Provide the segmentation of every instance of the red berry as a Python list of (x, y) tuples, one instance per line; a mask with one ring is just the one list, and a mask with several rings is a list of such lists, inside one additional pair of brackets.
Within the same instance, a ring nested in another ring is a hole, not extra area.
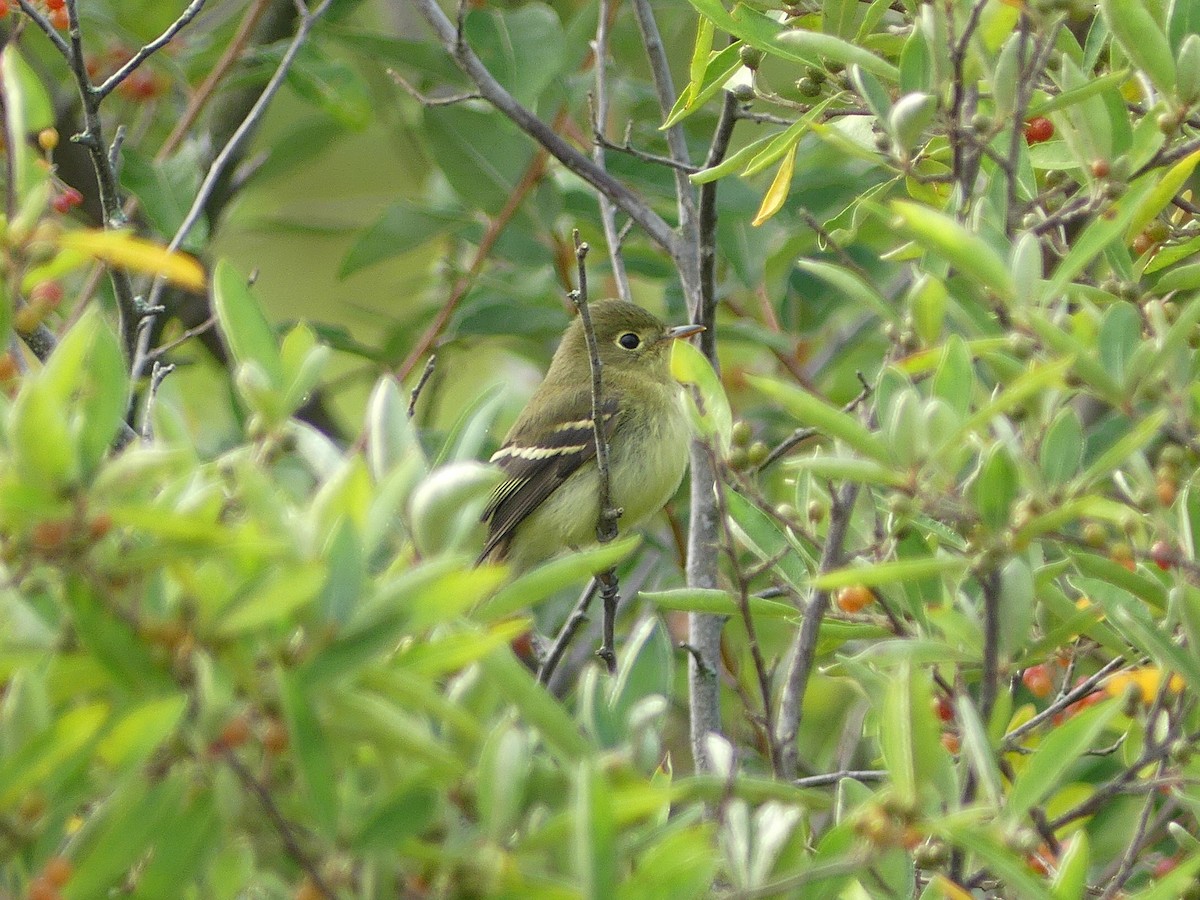
[(952, 754), (956, 754), (960, 751), (961, 743), (960, 738), (956, 733), (949, 731), (945, 731), (940, 735), (940, 740), (945, 749)]
[(58, 308), (63, 297), (63, 290), (59, 282), (52, 280), (37, 283), (31, 290), (29, 298), (31, 302), (46, 310)]
[(62, 214), (68, 213), (71, 208), (71, 204), (64, 194), (58, 194), (52, 198), (51, 205), (55, 212)]
[(50, 11), (49, 19), (53, 27), (59, 30), (66, 30), (69, 26), (69, 16), (64, 6)]
[(954, 718), (954, 712), (953, 707), (949, 699), (943, 696), (939, 696), (933, 700), (933, 706), (935, 714), (940, 721), (945, 722), (951, 722)]
[(49, 11), (53, 12), (62, 9), (65, 5), (65, 0), (46, 0), (46, 6)]
[(0, 18), (7, 17), (11, 10), (8, 0), (0, 0)]
[(1037, 698), (1043, 698), (1049, 695), (1053, 688), (1053, 683), (1046, 665), (1040, 664), (1026, 668), (1022, 674), (1022, 680), (1028, 690)]
[(1166, 571), (1176, 564), (1176, 559), (1174, 551), (1170, 544), (1163, 540), (1159, 540), (1154, 543), (1151, 548), (1150, 553), (1152, 559), (1161, 570)]
[(1098, 179), (1103, 179), (1108, 177), (1111, 170), (1109, 162), (1101, 157), (1092, 162), (1091, 169), (1093, 176)]
[(1054, 127), (1051, 121), (1043, 116), (1038, 116), (1031, 119), (1025, 124), (1024, 133), (1028, 144), (1033, 144), (1043, 142), (1048, 140), (1054, 135)]

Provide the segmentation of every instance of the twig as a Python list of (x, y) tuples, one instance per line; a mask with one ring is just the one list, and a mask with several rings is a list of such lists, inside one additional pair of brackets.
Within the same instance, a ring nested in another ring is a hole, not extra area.
[(483, 97), (571, 171), (600, 191), (641, 226), (651, 239), (676, 259), (680, 250), (680, 239), (667, 223), (643, 200), (631, 192), (629, 188), (602, 169), (556, 134), (545, 122), (515, 100), (512, 96), (495, 78), (461, 36), (460, 30), (449, 19), (435, 0), (413, 0), (414, 5), (430, 25), (438, 39), (460, 68), (475, 85)]
[(174, 364), (165, 364), (155, 361), (152, 366), (150, 382), (146, 395), (142, 421), (141, 436), (144, 441), (149, 442), (153, 438), (152, 419), (152, 410), (162, 381), (176, 368)]
[(984, 627), (984, 636), (983, 657), (979, 704), (979, 714), (983, 722), (988, 722), (998, 693), (999, 681), (1000, 595), (1000, 574), (991, 568), (977, 575), (982, 591)]
[[(69, 25), (69, 42), (62, 38), (41, 12), (25, 0), (18, 0), (22, 10), (49, 38), (67, 62), (82, 104), (83, 130), (70, 138), (86, 148), (95, 173), (104, 226), (107, 230), (121, 228), (126, 222), (119, 194), (119, 185), (108, 155), (108, 148), (104, 141), (100, 107), (103, 96), (97, 94), (87, 71), (82, 44), (76, 0), (66, 0)], [(118, 308), (119, 329), (125, 353), (133, 355), (137, 324), (141, 316), (141, 303), (135, 295), (129, 275), (122, 269), (110, 266), (108, 270)]]
[[(805, 610), (803, 620), (789, 664), (780, 701), (776, 741), (780, 749), (782, 778), (794, 778), (798, 763), (798, 750), (796, 740), (803, 711), (803, 700), (815, 658), (820, 626), (828, 609), (831, 597), (828, 590), (815, 590)], [(824, 573), (840, 566), (843, 556), (843, 549), (859, 488), (856, 482), (846, 482), (839, 492), (831, 492), (830, 523), (818, 571)]]
[[(603, 134), (609, 113), (607, 67), (609, 28), (617, 6), (614, 0), (600, 0), (597, 18), (597, 29), (593, 50), (595, 79), (594, 108), (592, 114), (592, 129), (595, 137), (591, 157), (599, 169), (606, 169), (604, 149), (607, 144)], [(597, 192), (600, 215), (607, 245), (613, 279), (617, 289), (618, 298), (627, 302), (633, 299), (621, 249), (622, 241), (616, 226), (615, 207), (612, 201), (601, 192)]]
[(641, 161), (681, 171), (689, 175), (699, 172), (700, 168), (694, 165), (680, 162), (670, 157), (644, 151), (631, 144), (629, 128), (627, 128), (623, 142), (619, 144), (608, 139), (598, 132), (595, 136), (595, 142), (603, 148), (627, 154)]
[(407, 412), (409, 419), (413, 418), (415, 414), (417, 404), (423, 390), (430, 378), (433, 374), (436, 366), (437, 354), (435, 353), (430, 355), (420, 376), (417, 383), (411, 391)]
[(1006, 734), (1001, 745), (1003, 752), (1015, 749), (1022, 737), (1052, 719), (1073, 703), (1093, 693), (1108, 676), (1126, 665), (1126, 661), (1121, 658), (1115, 658), (1107, 663), (1098, 671), (1070, 690), (1065, 692), (1044, 710)]
[(450, 295), (433, 321), (394, 372), (401, 381), (409, 376), (420, 359), (434, 347), (451, 318), (455, 309), (472, 285), (488, 259), (494, 245), (526, 198), (544, 176), (548, 153), (542, 149), (536, 154), (512, 192), (504, 206), (490, 222), (479, 243), (467, 271), (458, 276), (451, 289)]
[(173, 340), (150, 351), (146, 355), (147, 361), (153, 362), (159, 359), (167, 353), (176, 348), (211, 329), (216, 323), (215, 317), (210, 317), (200, 324), (185, 331)]
[(200, 13), (207, 0), (193, 0), (182, 13), (157, 38), (143, 46), (115, 72), (104, 81), (92, 88), (92, 94), (98, 101), (105, 97), (136, 70), (143, 62), (165, 45)]
[[(596, 533), (598, 541), (605, 543), (614, 539), (618, 533), (617, 522), (623, 511), (613, 506), (611, 500), (611, 477), (608, 440), (604, 432), (602, 368), (589, 307), (588, 290), (585, 260), (590, 248), (586, 242), (581, 242), (577, 228), (572, 234), (577, 264), (578, 288), (569, 295), (581, 318), (588, 352), (591, 377), (591, 413), (598, 474), (598, 507)], [(615, 617), (620, 588), (613, 567), (595, 577), (600, 583), (604, 617), (602, 644), (598, 654), (605, 663), (611, 675), (616, 669), (616, 656), (614, 646)]]
[(273, 0), (256, 0), (247, 10), (233, 37), (212, 69), (192, 95), (184, 112), (154, 158), (160, 162), (170, 156), (180, 145), (209, 99), (213, 96), (220, 81), (241, 55), (252, 36), (256, 25)]
[(256, 797), (281, 840), (288, 855), (306, 874), (311, 883), (326, 900), (334, 900), (336, 895), (321, 874), (316, 862), (300, 845), (293, 826), (281, 813), (268, 788), (255, 777), (230, 748), (223, 747), (220, 754), (246, 790)]
[(539, 684), (548, 685), (558, 665), (575, 635), (587, 620), (587, 611), (600, 585), (598, 578), (593, 578), (582, 593), (571, 613), (564, 623), (539, 668), (537, 678)]
[[(773, 772), (779, 774), (779, 748), (775, 741), (774, 718), (770, 676), (761, 648), (749, 603), (749, 577), (740, 566), (732, 532), (723, 488), (725, 482), (717, 481), (715, 495), (718, 515), (725, 535), (724, 547), (736, 585), (736, 598), (755, 670), (762, 706), (762, 719)], [(716, 468), (715, 454), (711, 447), (706, 447)]]
[(461, 93), (435, 98), (426, 96), (410, 83), (394, 69), (389, 67), (385, 72), (397, 85), (401, 87), (424, 107), (434, 108), (454, 105), (471, 100), (484, 99), (481, 94), (474, 92)]
[(835, 785), (840, 781), (848, 778), (862, 782), (872, 782), (884, 780), (889, 776), (886, 770), (845, 770), (831, 773), (822, 774), (795, 779), (791, 782), (794, 787), (801, 788), (819, 787)]

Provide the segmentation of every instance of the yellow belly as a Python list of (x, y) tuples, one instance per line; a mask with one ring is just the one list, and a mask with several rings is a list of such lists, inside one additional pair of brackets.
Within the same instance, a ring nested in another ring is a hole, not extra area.
[[(650, 422), (630, 423), (615, 435), (610, 451), (610, 490), (613, 504), (624, 511), (617, 525), (620, 532), (625, 533), (635, 528), (664, 506), (678, 488), (687, 465), (690, 430), (681, 405), (677, 403), (669, 406), (673, 413)], [(527, 569), (565, 549), (595, 543), (598, 514), (598, 468), (593, 459), (575, 472), (534, 511), (517, 530), (508, 560), (517, 572)]]

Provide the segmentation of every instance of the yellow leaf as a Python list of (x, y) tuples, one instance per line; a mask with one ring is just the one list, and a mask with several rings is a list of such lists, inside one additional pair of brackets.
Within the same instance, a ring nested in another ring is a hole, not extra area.
[(971, 900), (972, 894), (944, 876), (939, 874), (934, 879), (932, 883), (940, 892), (939, 896), (947, 900)]
[(794, 171), (794, 164), (797, 145), (793, 144), (782, 160), (771, 185), (764, 196), (761, 206), (751, 224), (758, 227), (778, 212), (788, 196)]
[[(1104, 681), (1104, 690), (1109, 696), (1119, 698), (1125, 696), (1130, 691), (1130, 685), (1136, 685), (1140, 700), (1147, 704), (1151, 703), (1159, 691), (1163, 674), (1160, 669), (1153, 667), (1145, 667), (1114, 674)], [(1167, 685), (1168, 692), (1177, 693), (1183, 689), (1184, 683), (1181, 676), (1171, 673)]]
[(205, 287), (205, 273), (198, 261), (188, 254), (169, 250), (164, 246), (135, 236), (126, 231), (92, 230), (64, 231), (59, 239), (60, 247), (76, 250), (116, 267), (152, 276), (159, 276), (181, 287), (201, 293)]

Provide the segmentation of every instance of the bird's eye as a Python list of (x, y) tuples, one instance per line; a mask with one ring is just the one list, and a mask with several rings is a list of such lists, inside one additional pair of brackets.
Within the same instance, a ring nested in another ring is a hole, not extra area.
[(638, 334), (631, 332), (625, 332), (618, 337), (617, 342), (620, 346), (628, 350), (635, 350), (641, 345), (641, 339)]

